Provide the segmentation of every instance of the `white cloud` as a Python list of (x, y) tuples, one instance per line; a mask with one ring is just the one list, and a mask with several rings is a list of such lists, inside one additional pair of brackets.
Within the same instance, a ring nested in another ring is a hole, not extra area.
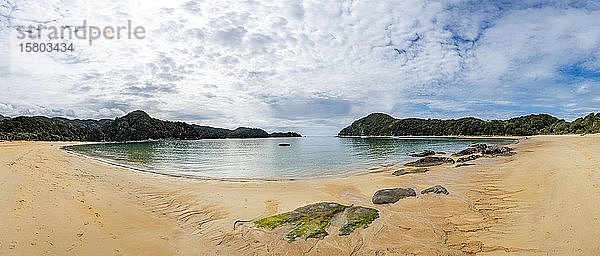
[[(10, 61), (0, 66), (0, 106), (19, 106), (0, 109), (9, 115), (65, 113), (80, 117), (112, 117), (137, 108), (142, 108), (159, 117), (230, 127), (242, 125), (270, 128), (292, 127), (301, 129), (319, 127), (331, 135), (351, 120), (374, 111), (392, 112), (399, 116), (456, 117), (461, 114), (485, 117), (509, 116), (526, 112), (551, 111), (558, 114), (589, 109), (598, 97), (598, 90), (588, 90), (584, 100), (569, 108), (553, 107), (546, 102), (570, 101), (599, 81), (584, 77), (572, 84), (561, 69), (575, 64), (596, 73), (599, 69), (600, 25), (598, 5), (593, 2), (571, 1), (516, 1), (512, 3), (460, 1), (303, 1), (299, 0), (259, 1), (130, 1), (121, 4), (106, 0), (93, 2), (72, 1), (43, 1), (38, 4), (16, 0), (0, 8), (0, 41), (8, 43), (0, 51)], [(51, 25), (79, 25), (84, 20), (96, 26), (113, 26), (127, 24), (127, 19), (146, 28), (146, 38), (142, 40), (96, 40), (91, 47), (84, 41), (75, 40), (76, 52), (67, 54), (28, 54), (16, 52), (15, 26), (44, 23)], [(541, 102), (545, 107), (527, 107), (522, 104)], [(52, 112), (44, 109), (65, 110)]]
[(480, 46), (477, 50), (474, 65), (480, 71), (469, 73), (475, 82), (480, 81), (488, 84), (490, 80), (501, 82), (526, 79), (528, 81), (539, 79), (555, 79), (557, 69), (564, 65), (570, 65), (588, 57), (600, 47), (600, 20), (594, 18), (600, 16), (600, 11), (572, 10), (559, 10), (549, 7), (540, 9), (529, 9), (516, 11), (499, 20), (497, 24), (484, 35)]

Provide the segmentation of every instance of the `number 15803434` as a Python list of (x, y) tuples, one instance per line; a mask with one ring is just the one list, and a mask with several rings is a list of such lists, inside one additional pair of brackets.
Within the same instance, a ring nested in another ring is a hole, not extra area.
[(20, 43), (19, 45), (21, 53), (22, 52), (73, 52), (74, 48), (73, 43)]

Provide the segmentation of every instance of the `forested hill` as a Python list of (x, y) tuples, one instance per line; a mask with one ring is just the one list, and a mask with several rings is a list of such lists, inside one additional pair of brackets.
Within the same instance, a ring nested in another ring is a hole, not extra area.
[(0, 140), (24, 140), (65, 141), (132, 141), (154, 139), (203, 139), (226, 138), (255, 138), (278, 137), (300, 137), (301, 135), (295, 132), (270, 134), (261, 129), (241, 127), (233, 130), (188, 124), (183, 122), (177, 122), (165, 121), (153, 118), (143, 111), (137, 110), (116, 119), (87, 120), (59, 118), (51, 118), (39, 116), (31, 117), (22, 116), (13, 118), (0, 117)]
[(600, 133), (600, 114), (591, 113), (585, 117), (579, 118), (572, 122), (567, 122), (547, 114), (536, 114), (518, 117), (505, 120), (496, 120), (486, 121), (471, 117), (456, 119), (440, 120), (442, 119), (421, 119), (417, 118), (397, 119), (387, 114), (381, 113), (374, 113), (353, 122), (350, 126), (343, 129), (339, 132), (338, 136), (435, 136), (468, 135), (472, 136), (483, 135), (503, 135), (522, 136), (542, 134), (596, 133)]

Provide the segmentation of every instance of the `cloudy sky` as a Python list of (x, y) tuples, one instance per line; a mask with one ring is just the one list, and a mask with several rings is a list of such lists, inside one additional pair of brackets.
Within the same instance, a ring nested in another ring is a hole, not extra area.
[[(600, 109), (600, 1), (551, 1), (373, 0), (298, 0), (124, 1), (42, 0), (36, 1), (0, 0), (0, 114), (11, 116), (24, 115), (63, 116), (73, 118), (114, 118), (136, 109), (142, 109), (158, 118), (231, 128), (238, 126), (262, 127), (268, 130), (296, 130), (306, 134), (334, 134), (353, 120), (372, 112), (386, 112), (398, 117), (450, 118), (472, 116), (487, 119), (504, 118), (533, 113), (549, 113), (568, 120)], [(19, 31), (29, 26), (82, 26), (84, 19), (88, 26), (124, 26), (129, 19), (133, 26), (143, 26), (146, 32), (144, 39), (97, 40), (90, 46), (87, 40), (73, 39), (52, 40), (42, 39), (18, 40)], [(74, 44), (76, 50), (66, 53), (21, 53), (19, 44), (25, 42), (65, 42)]]

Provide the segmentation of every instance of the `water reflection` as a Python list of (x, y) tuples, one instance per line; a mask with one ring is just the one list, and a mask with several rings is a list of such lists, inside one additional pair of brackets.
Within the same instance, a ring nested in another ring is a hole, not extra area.
[(385, 138), (346, 138), (345, 140), (349, 142), (346, 145), (353, 147), (353, 152), (354, 150), (356, 156), (365, 157), (373, 159), (384, 159), (389, 158), (391, 155), (399, 153), (397, 151), (402, 148), (398, 140)]
[(159, 143), (155, 142), (138, 142), (130, 144), (127, 151), (122, 151), (125, 156), (127, 161), (144, 164), (151, 164), (156, 158), (156, 157), (160, 152), (157, 147)]
[[(372, 167), (387, 164), (401, 164), (412, 159), (406, 154), (427, 149), (438, 151), (454, 152), (462, 149), (474, 142), (492, 143), (509, 143), (513, 141), (449, 139), (434, 139), (350, 138), (322, 137), (304, 137), (302, 138), (239, 139), (184, 141), (159, 141), (128, 143), (94, 144), (73, 146), (69, 149), (89, 155), (104, 158), (135, 167), (172, 174), (179, 175), (225, 178), (293, 178), (327, 176), (356, 172), (362, 172)], [(290, 147), (280, 147), (278, 143), (289, 143)]]

